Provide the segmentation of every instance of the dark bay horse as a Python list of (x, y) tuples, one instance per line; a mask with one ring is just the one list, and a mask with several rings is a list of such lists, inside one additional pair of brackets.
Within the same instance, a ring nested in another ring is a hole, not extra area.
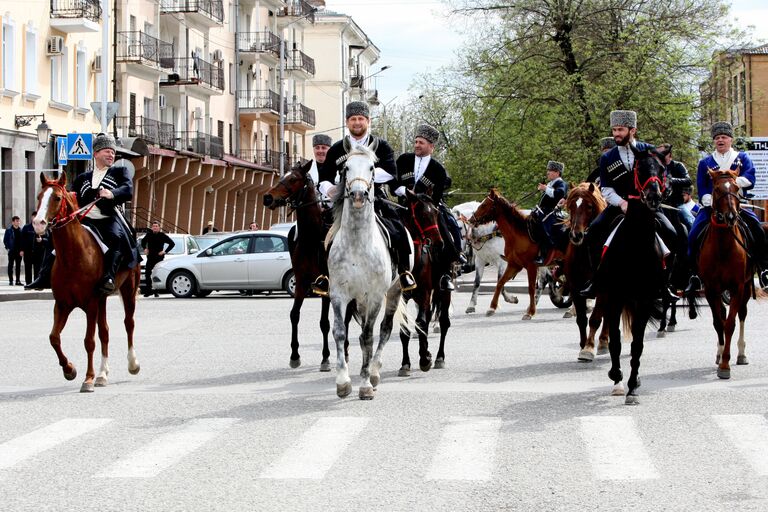
[[(572, 290), (581, 290), (592, 277), (592, 267), (590, 263), (589, 248), (583, 243), (590, 224), (606, 208), (606, 203), (599, 189), (592, 183), (582, 183), (570, 190), (566, 200), (566, 209), (568, 213), (569, 241), (564, 260), (564, 270), (566, 281)], [(578, 361), (589, 362), (594, 361), (595, 351), (595, 334), (602, 321), (602, 304), (597, 300), (588, 321), (586, 299), (578, 293), (571, 293), (576, 313), (576, 319), (580, 334), (580, 351), (578, 357)], [(600, 334), (597, 354), (608, 353), (608, 334), (607, 325), (603, 322), (603, 328)], [(587, 324), (590, 328), (587, 336)]]
[[(73, 195), (65, 190), (66, 175), (62, 173), (58, 180), (49, 180), (41, 173), (42, 188), (38, 198), (37, 216), (32, 220), (36, 233), (42, 234), (49, 228), (56, 253), (56, 258), (52, 269), (51, 286), (55, 301), (53, 326), (49, 338), (67, 380), (73, 380), (77, 374), (75, 367), (66, 357), (61, 348), (61, 333), (71, 312), (78, 307), (86, 313), (87, 324), (84, 342), (88, 360), (85, 380), (81, 387), (81, 392), (93, 392), (95, 387), (106, 386), (109, 372), (108, 359), (109, 329), (107, 322), (107, 297), (97, 291), (97, 285), (103, 274), (103, 254), (96, 240), (79, 222), (79, 211)], [(124, 323), (128, 342), (128, 369), (131, 374), (139, 374), (140, 367), (133, 348), (134, 316), (140, 279), (140, 266), (136, 265), (133, 269), (121, 269), (116, 276), (116, 286), (121, 296), (125, 313)], [(93, 357), (95, 347), (95, 334), (97, 326), (101, 347), (102, 361), (98, 377), (94, 374)]]
[(535, 261), (539, 248), (538, 244), (530, 238), (527, 224), (528, 216), (524, 214), (514, 205), (499, 194), (496, 188), (493, 187), (469, 220), (474, 226), (492, 221), (496, 222), (505, 242), (504, 257), (508, 265), (502, 276), (498, 280), (490, 307), (486, 314), (490, 316), (496, 312), (501, 291), (506, 283), (517, 275), (520, 270), (526, 269), (528, 279), (529, 305), (522, 320), (529, 320), (536, 314), (537, 266)]
[[(451, 290), (440, 290), (439, 282), (443, 272), (439, 259), (444, 243), (438, 224), (439, 210), (428, 194), (415, 194), (408, 189), (406, 193), (407, 209), (399, 210), (401, 219), (413, 239), (414, 249), (414, 257), (413, 274), (417, 283), (417, 288), (404, 294), (405, 302), (412, 298), (417, 307), (416, 328), (419, 340), (419, 366), (422, 371), (428, 371), (433, 367), (432, 355), (428, 348), (428, 329), (432, 314), (433, 307), (439, 319), (440, 329), (440, 342), (434, 363), (436, 369), (444, 368), (445, 362), (444, 348), (446, 335), (450, 326), (449, 309), (451, 298)], [(405, 325), (401, 325), (400, 336), (403, 349), (403, 360), (398, 376), (410, 376), (411, 367), (408, 349), (411, 333)]]
[(600, 280), (596, 282), (599, 302), (603, 305), (604, 319), (609, 329), (609, 349), (611, 356), (611, 368), (607, 376), (614, 382), (612, 394), (619, 396), (624, 394), (623, 377), (620, 360), (622, 346), (620, 324), (622, 316), (632, 335), (630, 367), (631, 371), (627, 384), (626, 405), (639, 404), (636, 391), (640, 384), (638, 373), (643, 349), (645, 329), (653, 314), (657, 314), (656, 300), (667, 281), (663, 258), (656, 234), (656, 213), (660, 207), (664, 185), (664, 169), (655, 150), (638, 152), (632, 147), (635, 157), (633, 172), (638, 195), (629, 197), (627, 211), (613, 233), (613, 238), (606, 250), (601, 263)]
[[(305, 299), (311, 296), (311, 283), (320, 275), (327, 275), (327, 257), (324, 245), (324, 239), (327, 231), (324, 226), (323, 213), (314, 183), (307, 173), (308, 169), (295, 168), (287, 174), (265, 194), (263, 201), (265, 206), (273, 210), (278, 207), (288, 204), (296, 213), (297, 223), (288, 236), (291, 261), (296, 283), (293, 305), (290, 312), (291, 328), (291, 353), (289, 363), (291, 368), (298, 368), (301, 364), (299, 350), (298, 329), (301, 308)], [(323, 337), (321, 372), (328, 372), (331, 368), (329, 359), (330, 353), (328, 342), (330, 327), (329, 317), (330, 301), (329, 297), (322, 297), (321, 305), (320, 329)]]
[[(710, 170), (709, 174), (713, 182), (712, 201), (712, 216), (710, 225), (707, 229), (698, 258), (698, 266), (706, 298), (712, 312), (713, 325), (718, 337), (718, 351), (716, 359), (718, 366), (717, 375), (722, 379), (730, 379), (730, 368), (731, 342), (735, 327), (735, 319), (738, 314), (739, 321), (739, 331), (737, 364), (748, 364), (745, 352), (744, 327), (747, 311), (747, 305), (753, 290), (754, 267), (746, 247), (746, 228), (740, 221), (739, 187), (736, 183), (737, 171), (715, 171)], [(730, 302), (728, 312), (722, 302), (722, 295), (726, 290), (730, 295)]]

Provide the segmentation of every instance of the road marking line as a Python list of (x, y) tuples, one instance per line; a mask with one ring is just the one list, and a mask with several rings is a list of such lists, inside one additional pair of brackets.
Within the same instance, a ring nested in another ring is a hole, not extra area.
[(497, 443), (502, 422), (500, 418), (474, 417), (451, 417), (443, 430), (442, 435), (426, 476), (427, 480), (468, 480), (477, 481), (490, 480), (494, 464)]
[(281, 457), (262, 472), (259, 478), (286, 479), (322, 479), (353, 441), (363, 430), (369, 422), (369, 418), (349, 417), (330, 417), (317, 420)]
[(644, 447), (633, 418), (628, 416), (589, 416), (580, 418), (582, 437), (587, 447), (588, 454), (595, 477), (599, 480), (643, 480), (659, 478), (659, 474)]
[(746, 460), (759, 475), (768, 477), (768, 421), (763, 415), (713, 415), (714, 420)]
[(86, 418), (68, 418), (38, 429), (4, 443), (0, 444), (0, 469), (8, 468), (25, 459), (50, 449), (57, 445), (97, 429), (112, 421), (111, 419)]
[(232, 418), (210, 418), (193, 420), (188, 424), (160, 436), (145, 446), (135, 451), (126, 457), (116, 462), (104, 471), (94, 476), (110, 478), (150, 478), (154, 477), (206, 443), (219, 435), (239, 420)]

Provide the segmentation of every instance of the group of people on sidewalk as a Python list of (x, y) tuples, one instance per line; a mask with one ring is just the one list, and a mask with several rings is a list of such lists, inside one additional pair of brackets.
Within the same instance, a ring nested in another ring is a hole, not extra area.
[(7, 252), (8, 260), (8, 275), (9, 285), (14, 286), (14, 274), (16, 286), (22, 286), (21, 277), (21, 264), (24, 263), (24, 285), (30, 285), (38, 276), (48, 241), (46, 235), (37, 235), (32, 225), (32, 220), (38, 212), (32, 212), (30, 222), (21, 227), (21, 221), (19, 216), (13, 216), (10, 224), (6, 229), (4, 235), (4, 246)]

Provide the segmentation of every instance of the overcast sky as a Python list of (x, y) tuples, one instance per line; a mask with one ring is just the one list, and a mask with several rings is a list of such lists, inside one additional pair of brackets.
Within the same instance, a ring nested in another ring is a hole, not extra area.
[[(461, 44), (465, 27), (457, 24), (461, 19), (446, 17), (447, 9), (443, 3), (437, 0), (326, 0), (327, 9), (350, 15), (381, 51), (381, 57), (374, 70), (384, 66), (392, 66), (375, 77), (380, 100), (385, 103), (407, 97), (409, 87), (417, 73), (433, 71), (452, 62)], [(734, 18), (740, 20), (740, 25), (754, 25), (756, 38), (768, 41), (768, 0), (732, 0), (732, 13)]]

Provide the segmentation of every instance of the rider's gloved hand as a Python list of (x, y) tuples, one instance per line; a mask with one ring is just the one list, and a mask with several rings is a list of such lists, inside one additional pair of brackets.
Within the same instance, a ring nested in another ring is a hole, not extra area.
[(701, 202), (702, 206), (708, 207), (712, 205), (712, 195), (710, 194), (706, 194), (701, 197)]
[(747, 188), (751, 186), (752, 184), (749, 180), (749, 179), (743, 176), (738, 176), (735, 181), (737, 185), (741, 188)]
[(402, 197), (406, 195), (406, 187), (404, 186), (399, 186), (394, 192), (394, 194), (400, 197)]

